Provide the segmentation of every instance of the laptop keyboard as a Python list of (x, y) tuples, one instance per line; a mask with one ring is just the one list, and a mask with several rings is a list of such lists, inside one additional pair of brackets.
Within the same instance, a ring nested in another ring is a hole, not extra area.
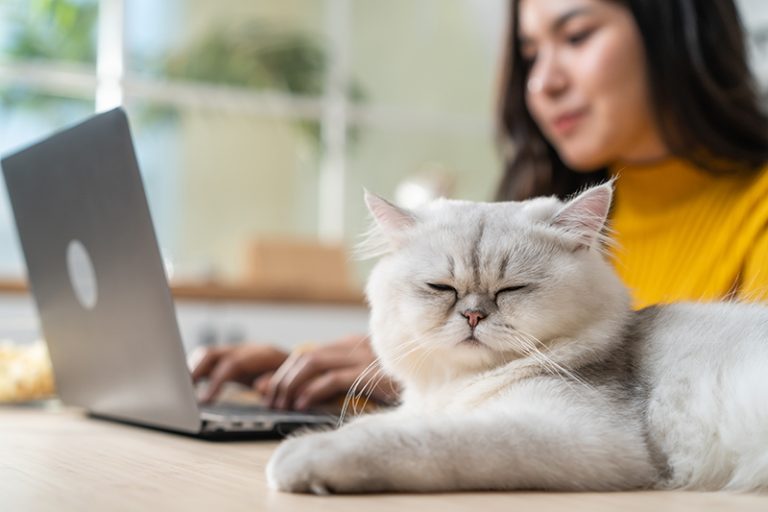
[(254, 404), (236, 404), (223, 403), (219, 404), (206, 404), (200, 406), (201, 411), (206, 412), (224, 415), (239, 415), (253, 413), (262, 413), (269, 410), (268, 408), (262, 405)]
[(283, 416), (306, 416), (307, 414), (302, 412), (271, 409), (265, 406), (256, 404), (235, 404), (224, 403), (220, 404), (208, 404), (199, 406), (202, 412), (226, 416), (244, 416), (258, 414), (273, 414)]

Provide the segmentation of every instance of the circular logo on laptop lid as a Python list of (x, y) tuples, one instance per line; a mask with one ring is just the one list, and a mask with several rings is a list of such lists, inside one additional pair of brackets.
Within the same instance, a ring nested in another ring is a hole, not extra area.
[(85, 247), (80, 241), (75, 239), (70, 242), (67, 249), (67, 265), (71, 284), (75, 294), (82, 307), (88, 310), (92, 310), (95, 306), (98, 298), (97, 289), (97, 284), (95, 272), (91, 259)]

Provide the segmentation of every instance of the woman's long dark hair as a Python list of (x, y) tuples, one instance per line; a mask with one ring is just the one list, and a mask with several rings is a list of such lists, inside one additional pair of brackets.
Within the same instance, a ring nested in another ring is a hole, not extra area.
[[(712, 173), (739, 172), (755, 172), (768, 161), (768, 116), (761, 109), (757, 88), (749, 67), (744, 32), (733, 0), (610, 0), (623, 2), (633, 15), (644, 44), (653, 112), (663, 139), (673, 155)], [(589, 173), (573, 171), (561, 160), (553, 147), (538, 128), (526, 106), (525, 95), (528, 71), (518, 48), (518, 0), (511, 0), (505, 69), (502, 71), (499, 110), (499, 146), (505, 162), (505, 172), (497, 193), (497, 198), (519, 200), (538, 195), (571, 195), (588, 184), (606, 179), (607, 169), (599, 169)]]

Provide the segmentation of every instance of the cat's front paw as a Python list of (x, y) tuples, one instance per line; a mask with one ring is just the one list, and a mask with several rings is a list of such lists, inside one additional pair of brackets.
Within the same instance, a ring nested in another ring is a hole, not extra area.
[(360, 480), (359, 461), (360, 457), (338, 431), (307, 435), (287, 440), (280, 445), (270, 459), (266, 469), (267, 482), (272, 489), (287, 492), (326, 494), (334, 492), (352, 492), (366, 490), (359, 486)]

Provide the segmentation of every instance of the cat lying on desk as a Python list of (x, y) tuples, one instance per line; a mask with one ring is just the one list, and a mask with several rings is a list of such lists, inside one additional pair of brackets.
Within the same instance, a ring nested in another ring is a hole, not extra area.
[(629, 294), (601, 253), (604, 227), (613, 191), (608, 183), (588, 190), (566, 204), (552, 198), (493, 204), (440, 200), (411, 213), (374, 196), (365, 197), (378, 225), (372, 243), (383, 256), (371, 275), (367, 290), (372, 310), (371, 339), (384, 368), (404, 384), (403, 404), (394, 411), (360, 417), (340, 429), (289, 439), (278, 448), (267, 468), (268, 483), (275, 489), (296, 492), (428, 491), (530, 489), (599, 491), (644, 488), (768, 490), (768, 307), (737, 303), (679, 304), (631, 311)]

